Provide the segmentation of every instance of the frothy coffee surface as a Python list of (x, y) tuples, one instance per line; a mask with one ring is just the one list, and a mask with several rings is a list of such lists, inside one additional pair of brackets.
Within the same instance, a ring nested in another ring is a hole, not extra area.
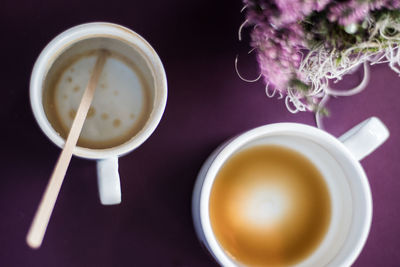
[(228, 160), (218, 173), (212, 188), (209, 206), (210, 218), (213, 231), (218, 241), (227, 254), (235, 260), (248, 266), (286, 266), (295, 264), (309, 256), (321, 242), (329, 226), (331, 214), (331, 205), (329, 191), (322, 175), (309, 159), (295, 151), (281, 146), (270, 145), (249, 148), (238, 153)]
[[(93, 101), (88, 113), (78, 142), (80, 146), (92, 148), (103, 148), (112, 147), (124, 143), (137, 133), (143, 126), (149, 116), (150, 103), (148, 92), (148, 87), (135, 65), (126, 58), (115, 53), (111, 53), (107, 59), (97, 85)], [(46, 114), (53, 127), (65, 138), (70, 129), (82, 96), (91, 76), (98, 55), (96, 50), (92, 50), (83, 54), (73, 57), (52, 79), (44, 92), (44, 105)]]

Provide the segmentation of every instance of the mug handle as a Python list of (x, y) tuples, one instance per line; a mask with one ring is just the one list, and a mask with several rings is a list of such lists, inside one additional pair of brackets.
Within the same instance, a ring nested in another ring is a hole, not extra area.
[(348, 149), (355, 158), (360, 161), (371, 153), (387, 140), (386, 139), (389, 137), (389, 132), (387, 128), (379, 118), (375, 117), (372, 117), (362, 122), (355, 126), (344, 134), (338, 138)]
[(103, 205), (113, 205), (121, 203), (121, 196), (120, 177), (118, 171), (118, 157), (110, 157), (112, 158), (102, 159), (97, 161), (97, 175), (98, 185), (100, 200)]

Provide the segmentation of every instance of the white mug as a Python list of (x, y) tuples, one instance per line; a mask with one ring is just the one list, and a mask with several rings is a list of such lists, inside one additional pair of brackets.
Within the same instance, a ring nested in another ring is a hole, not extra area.
[(353, 128), (338, 139), (322, 130), (302, 124), (294, 123), (280, 123), (263, 126), (244, 133), (224, 143), (212, 153), (201, 168), (195, 184), (192, 201), (192, 212), (195, 229), (198, 237), (201, 242), (209, 251), (218, 263), (224, 266), (240, 266), (241, 264), (230, 257), (219, 243), (212, 230), (209, 213), (209, 203), (212, 186), (219, 170), (230, 157), (243, 149), (258, 145), (271, 144), (280, 145), (297, 151), (304, 155), (313, 162), (323, 175), (331, 195), (332, 214), (330, 224), (326, 234), (317, 249), (309, 256), (294, 266), (327, 266), (331, 267), (350, 266), (359, 255), (366, 241), (370, 228), (372, 216), (372, 199), (369, 184), (365, 173), (359, 161), (381, 145), (389, 137), (389, 132), (385, 126), (378, 118), (372, 117)]
[[(44, 49), (39, 56), (32, 71), (30, 83), (30, 100), (34, 116), (43, 132), (53, 143), (62, 148), (65, 141), (53, 128), (45, 114), (42, 97), (45, 78), (54, 63), (60, 56), (69, 57), (86, 49), (92, 49), (92, 45), (97, 49), (102, 48), (114, 50), (133, 61), (140, 70), (150, 87), (153, 101), (150, 116), (141, 130), (128, 141), (118, 146), (104, 149), (92, 149), (76, 146), (73, 154), (79, 157), (97, 160), (97, 169), (99, 193), (101, 203), (105, 205), (117, 204), (121, 202), (121, 193), (118, 169), (118, 157), (122, 156), (138, 147), (151, 135), (157, 126), (163, 114), (167, 99), (167, 83), (165, 71), (159, 56), (145, 39), (128, 28), (115, 24), (100, 22), (79, 25), (63, 32), (54, 38)], [(97, 37), (103, 37), (107, 40), (100, 44), (89, 40)], [(87, 41), (81, 48), (78, 43), (83, 40)], [(76, 48), (67, 50), (75, 44)]]

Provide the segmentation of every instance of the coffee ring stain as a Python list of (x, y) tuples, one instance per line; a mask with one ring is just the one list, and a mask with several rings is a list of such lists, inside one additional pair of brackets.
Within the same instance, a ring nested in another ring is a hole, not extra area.
[(94, 116), (96, 112), (95, 108), (91, 107), (90, 107), (88, 111), (87, 116), (88, 119), (93, 117)]
[(74, 119), (76, 114), (76, 110), (72, 108), (71, 108), (68, 114), (71, 120), (72, 119), (73, 120)]
[(102, 113), (101, 116), (101, 117), (103, 120), (107, 120), (109, 117), (110, 116), (106, 113)]
[(120, 126), (121, 124), (121, 120), (119, 119), (115, 119), (114, 118), (113, 125), (115, 128)]

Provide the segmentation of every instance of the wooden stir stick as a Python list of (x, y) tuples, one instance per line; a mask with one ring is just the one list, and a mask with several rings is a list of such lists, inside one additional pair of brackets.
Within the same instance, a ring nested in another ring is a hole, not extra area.
[(99, 56), (96, 62), (91, 76), (82, 98), (63, 149), (58, 159), (57, 163), (51, 176), (32, 223), (26, 238), (27, 244), (32, 248), (39, 248), (41, 245), (51, 215), (58, 195), (62, 184), (75, 147), (92, 101), (97, 84), (107, 58), (109, 52), (106, 50), (100, 50)]

